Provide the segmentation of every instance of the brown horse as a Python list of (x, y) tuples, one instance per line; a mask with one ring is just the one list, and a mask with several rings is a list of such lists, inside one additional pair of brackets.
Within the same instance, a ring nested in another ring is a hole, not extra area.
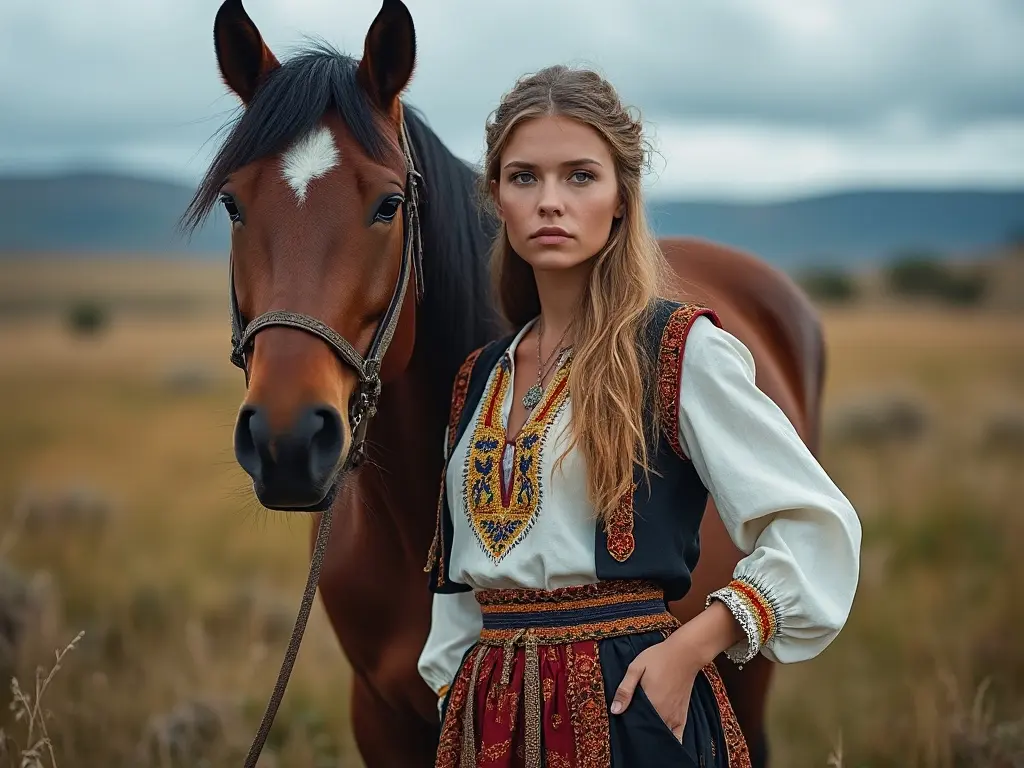
[[(269, 324), (235, 348), (249, 385), (236, 425), (235, 452), (263, 506), (316, 513), (331, 508), (336, 519), (318, 586), (324, 607), (353, 671), (352, 728), (367, 766), (431, 766), (439, 731), (435, 697), (417, 674), (416, 661), (429, 629), (431, 597), (423, 568), (432, 537), (450, 388), (460, 362), (474, 349), (506, 331), (489, 300), (485, 254), (494, 223), (478, 213), (474, 200), (476, 172), (452, 155), (400, 97), (412, 76), (416, 44), (411, 16), (400, 0), (386, 0), (368, 32), (359, 62), (318, 44), (279, 64), (238, 0), (225, 0), (215, 20), (215, 47), (222, 77), (244, 106), (185, 214), (185, 222), (194, 228), (221, 201), (231, 221), (231, 295), (239, 326), (269, 311), (300, 313), (324, 325)], [(729, 249), (695, 241), (665, 240), (662, 246), (686, 290), (666, 287), (665, 295), (702, 300), (716, 308), (725, 326), (753, 350), (760, 385), (788, 415), (813, 450), (816, 446), (823, 365), (823, 340), (813, 308), (792, 282), (760, 261)], [(763, 711), (772, 666), (761, 656), (740, 671), (724, 660), (721, 669), (757, 764), (766, 764)], [(690, 595), (672, 608), (684, 620), (701, 609), (704, 595), (728, 581), (739, 557), (711, 504), (701, 530), (703, 550)], [(365, 383), (358, 361), (370, 355), (396, 295), (394, 337), (383, 359), (378, 402), (354, 431), (351, 417)], [(399, 292), (411, 244), (416, 291)], [(364, 427), (366, 461), (353, 469), (348, 459)], [(409, 196), (409, 161), (423, 178), (418, 202)]]

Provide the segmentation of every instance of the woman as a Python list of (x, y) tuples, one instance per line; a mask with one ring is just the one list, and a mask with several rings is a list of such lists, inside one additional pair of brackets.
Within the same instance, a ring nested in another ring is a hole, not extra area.
[[(713, 661), (722, 652), (741, 665), (759, 652), (779, 662), (813, 658), (834, 638), (848, 617), (858, 578), (861, 528), (854, 510), (808, 451), (783, 413), (754, 384), (753, 357), (740, 341), (720, 327), (712, 309), (658, 299), (665, 262), (645, 220), (641, 189), (645, 153), (641, 126), (623, 108), (613, 88), (596, 74), (557, 66), (523, 79), (505, 96), (488, 126), (484, 183), (501, 225), (492, 253), (499, 303), (517, 332), (472, 354), (455, 382), (435, 540), (428, 564), (434, 596), (431, 629), (420, 659), (419, 673), (438, 694), (443, 725), (436, 766), (749, 766), (747, 751)], [(698, 531), (710, 488), (732, 540), (746, 554), (732, 580), (708, 597), (705, 611), (681, 627), (665, 605), (686, 593), (699, 548)]]

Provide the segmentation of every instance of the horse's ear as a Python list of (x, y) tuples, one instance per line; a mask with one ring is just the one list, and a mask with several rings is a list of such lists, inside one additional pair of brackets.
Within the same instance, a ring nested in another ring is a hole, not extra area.
[(281, 65), (264, 42), (259, 31), (243, 7), (241, 0), (224, 0), (217, 13), (214, 28), (214, 43), (220, 71), (226, 84), (246, 105), (250, 102), (257, 88), (267, 74)]
[(415, 63), (416, 46), (414, 25), (410, 12), (401, 0), (383, 0), (383, 4), (366, 35), (363, 56), (358, 68), (358, 79), (377, 105), (390, 115), (394, 112), (397, 99), (411, 79)]

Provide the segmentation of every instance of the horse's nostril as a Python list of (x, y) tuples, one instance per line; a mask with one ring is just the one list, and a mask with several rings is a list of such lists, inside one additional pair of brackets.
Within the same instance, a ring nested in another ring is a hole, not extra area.
[(309, 449), (309, 466), (311, 478), (315, 482), (326, 482), (335, 470), (342, 451), (343, 443), (343, 429), (341, 417), (337, 409), (330, 406), (321, 406), (312, 409), (312, 423), (316, 427), (310, 436)]
[(259, 406), (245, 405), (240, 411), (236, 424), (234, 435), (234, 447), (236, 458), (242, 468), (255, 480), (259, 481), (262, 476), (262, 470), (261, 451), (257, 444), (258, 436), (266, 434), (267, 430), (266, 418)]

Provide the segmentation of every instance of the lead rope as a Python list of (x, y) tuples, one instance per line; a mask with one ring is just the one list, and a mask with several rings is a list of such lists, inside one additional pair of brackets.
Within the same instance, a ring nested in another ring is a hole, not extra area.
[(320, 574), (333, 519), (333, 505), (330, 505), (321, 515), (309, 573), (299, 610), (278, 678), (257, 732), (244, 763), (244, 768), (255, 768), (271, 729), (293, 668), (317, 588)]

